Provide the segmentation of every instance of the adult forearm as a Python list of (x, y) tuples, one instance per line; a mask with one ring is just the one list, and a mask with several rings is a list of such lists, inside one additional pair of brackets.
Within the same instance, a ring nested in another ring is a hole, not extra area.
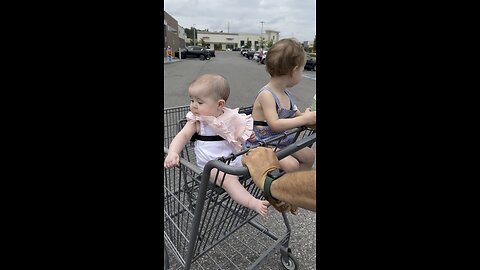
[(316, 171), (313, 170), (309, 171), (303, 171), (288, 173), (272, 182), (270, 189), (270, 192), (274, 198), (287, 203), (316, 212)]
[[(271, 183), (266, 194), (269, 200), (276, 209), (281, 212), (288, 211), (290, 205), (292, 209), (299, 207), (307, 209), (316, 212), (316, 170), (310, 170), (308, 171), (300, 171), (288, 173), (268, 183)], [(248, 167), (252, 179), (259, 189), (265, 192), (265, 182), (269, 172), (281, 168), (279, 161), (276, 156), (274, 151), (270, 148), (264, 147), (258, 147), (251, 150), (243, 155), (242, 163)], [(268, 193), (272, 196), (277, 200), (271, 199)]]

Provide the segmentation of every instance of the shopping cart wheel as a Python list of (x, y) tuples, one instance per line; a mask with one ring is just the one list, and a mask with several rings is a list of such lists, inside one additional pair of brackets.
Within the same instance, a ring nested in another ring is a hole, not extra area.
[(299, 269), (299, 265), (298, 262), (291, 253), (288, 253), (288, 258), (284, 258), (284, 256), (281, 256), (281, 260), (282, 264), (286, 269), (291, 270), (297, 270)]

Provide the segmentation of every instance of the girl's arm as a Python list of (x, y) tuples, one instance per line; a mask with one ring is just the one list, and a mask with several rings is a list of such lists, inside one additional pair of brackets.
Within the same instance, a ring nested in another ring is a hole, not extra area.
[(297, 109), (296, 117), (287, 119), (279, 119), (278, 114), (276, 110), (276, 106), (275, 101), (270, 92), (264, 91), (258, 97), (258, 102), (262, 109), (264, 117), (268, 124), (271, 129), (275, 132), (279, 132), (303, 126), (315, 124), (316, 122), (316, 113), (314, 112), (307, 111), (304, 113), (300, 113)]
[(311, 109), (310, 108), (306, 108), (304, 113), (300, 112), (297, 108), (295, 115), (296, 117), (301, 116), (308, 112), (311, 112)]
[(298, 117), (303, 115), (305, 113), (301, 113), (297, 108), (295, 115), (295, 117)]

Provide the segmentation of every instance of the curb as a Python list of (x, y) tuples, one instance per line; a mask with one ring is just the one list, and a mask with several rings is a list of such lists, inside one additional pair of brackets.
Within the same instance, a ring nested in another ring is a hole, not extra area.
[(164, 58), (164, 64), (168, 64), (178, 62), (182, 61), (181, 60), (176, 58), (174, 60), (173, 58), (171, 62), (169, 62), (167, 58)]

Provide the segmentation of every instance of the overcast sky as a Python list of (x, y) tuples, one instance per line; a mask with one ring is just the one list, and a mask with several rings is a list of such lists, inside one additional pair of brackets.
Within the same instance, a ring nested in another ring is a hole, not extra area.
[(245, 33), (256, 33), (260, 34), (262, 27), (261, 21), (264, 21), (263, 30), (274, 30), (280, 32), (280, 38), (294, 37), (301, 42), (306, 41), (313, 41), (316, 33), (316, 5), (315, 0), (307, 0), (303, 1), (295, 0), (164, 0), (164, 10), (178, 21), (179, 25), (185, 28), (193, 27), (194, 23), (197, 29), (207, 29), (210, 31), (220, 31), (234, 33), (244, 32)]

